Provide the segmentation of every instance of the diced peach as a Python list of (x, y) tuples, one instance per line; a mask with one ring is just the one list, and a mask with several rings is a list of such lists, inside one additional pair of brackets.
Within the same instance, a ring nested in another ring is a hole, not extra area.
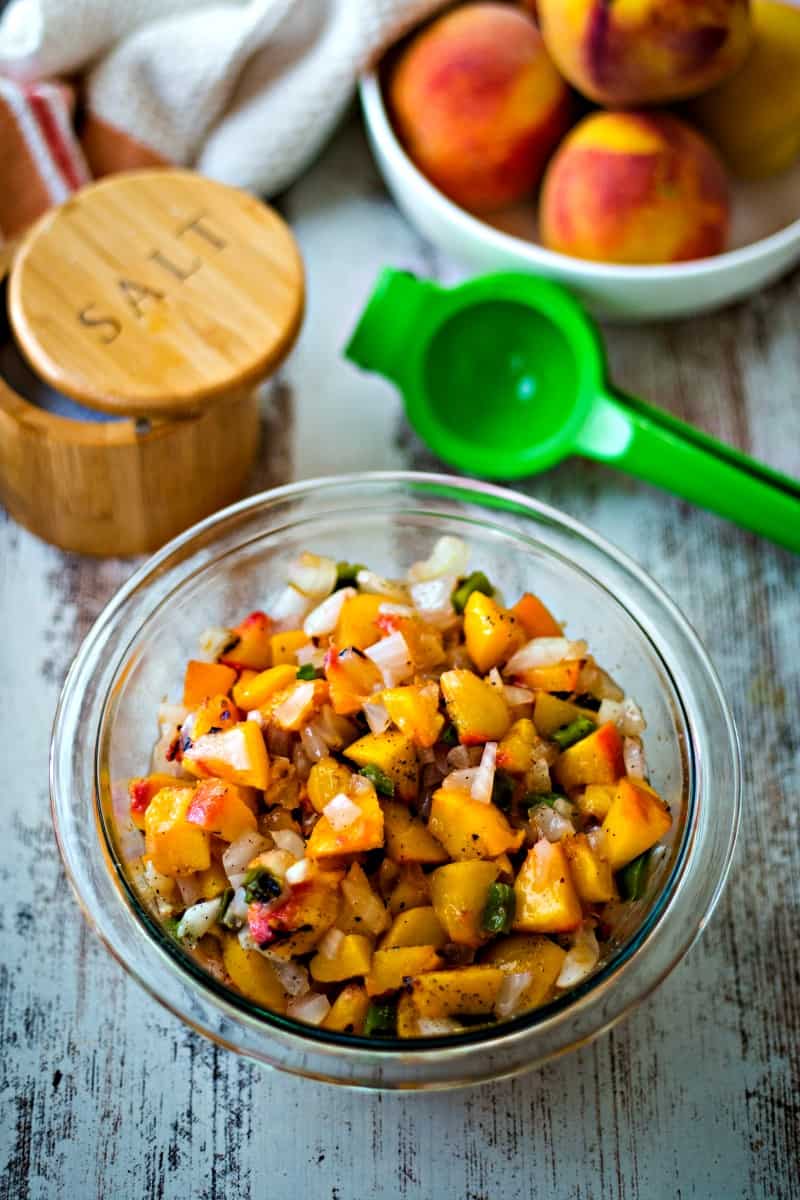
[(414, 817), (402, 802), (391, 800), (383, 800), (385, 828), (386, 849), (388, 857), (398, 863), (416, 862), (422, 864), (436, 864), (446, 861), (448, 857), (447, 851), (418, 817)]
[(431, 832), (444, 847), (451, 858), (460, 861), (483, 858), (490, 859), (521, 846), (524, 836), (523, 830), (513, 830), (502, 812), (494, 805), (475, 800), (466, 792), (441, 788), (433, 795), (428, 825)]
[(173, 776), (162, 774), (153, 774), (149, 776), (131, 779), (128, 785), (128, 789), (130, 800), (130, 813), (133, 823), (141, 830), (145, 830), (145, 813), (154, 796), (162, 789), (175, 785), (176, 780)]
[(325, 656), (325, 675), (329, 686), (331, 703), (336, 713), (342, 715), (348, 715), (358, 712), (363, 705), (380, 686), (382, 682), (382, 676), (377, 666), (369, 659), (351, 648), (340, 652), (332, 646)]
[(382, 950), (398, 946), (432, 945), (439, 949), (447, 940), (447, 936), (432, 906), (421, 906), (403, 911), (396, 916), (381, 944)]
[(605, 836), (605, 845), (612, 870), (616, 871), (653, 846), (667, 833), (671, 826), (671, 817), (668, 809), (655, 791), (640, 780), (627, 777), (618, 781), (614, 798), (602, 826)]
[(329, 801), (336, 795), (340, 793), (348, 793), (353, 772), (346, 766), (330, 756), (325, 756), (312, 766), (307, 783), (309, 798), (316, 812), (321, 812)]
[(239, 722), (241, 716), (235, 703), (226, 695), (218, 695), (207, 698), (194, 712), (191, 728), (191, 741), (211, 732), (217, 732), (231, 727)]
[(481, 964), (454, 968), (447, 971), (431, 971), (414, 979), (412, 985), (412, 995), (415, 1006), (420, 1015), (433, 1018), (440, 1018), (459, 1014), (472, 1015), (491, 1014), (497, 1000), (505, 973), (497, 967)]
[(233, 689), (233, 696), (237, 705), (246, 712), (259, 708), (267, 704), (271, 698), (294, 683), (297, 677), (297, 666), (284, 663), (264, 670), (246, 679), (240, 679)]
[(273, 666), (286, 665), (294, 665), (297, 661), (297, 651), (310, 643), (310, 638), (300, 629), (297, 630), (285, 631), (271, 636), (270, 642), (271, 650), (271, 661)]
[(563, 632), (561, 626), (540, 599), (527, 591), (510, 610), (522, 626), (528, 640), (539, 637), (561, 637)]
[(531, 719), (523, 718), (515, 721), (498, 746), (496, 760), (497, 768), (516, 774), (525, 774), (531, 767), (535, 749), (538, 745), (540, 740)]
[(286, 996), (273, 966), (265, 957), (254, 950), (244, 949), (235, 935), (227, 935), (223, 942), (223, 961), (228, 977), (237, 989), (248, 998), (266, 1009), (280, 1013), (285, 1011), (286, 1003)]
[(730, 219), (729, 189), (725, 169), (711, 145), (686, 123), (667, 113), (640, 112), (596, 112), (585, 118), (565, 139), (549, 165), (542, 191), (540, 209), (540, 232), (545, 247), (580, 259), (636, 265), (678, 262), (714, 256), (726, 248)]
[(616, 784), (589, 784), (577, 797), (577, 805), (580, 812), (585, 816), (590, 816), (602, 822), (607, 814), (613, 800), (616, 790)]
[(430, 878), (432, 904), (438, 919), (452, 942), (477, 947), (488, 938), (481, 926), (481, 918), (486, 904), (488, 889), (497, 879), (499, 870), (495, 863), (480, 861), (447, 863), (433, 871)]
[(624, 775), (623, 744), (622, 738), (613, 723), (607, 722), (591, 734), (567, 749), (560, 755), (553, 769), (554, 776), (566, 791), (585, 785), (595, 783), (613, 783)]
[(419, 747), (428, 748), (434, 745), (438, 738), (444, 725), (444, 717), (438, 712), (439, 690), (435, 682), (422, 685), (410, 685), (383, 690), (379, 695), (379, 700), (385, 707), (393, 723)]
[(345, 934), (335, 953), (331, 956), (325, 955), (319, 949), (309, 965), (309, 972), (314, 980), (324, 983), (338, 982), (365, 975), (369, 972), (372, 958), (372, 943), (367, 936), (356, 934)]
[(569, 93), (550, 60), (534, 21), (520, 11), (494, 3), (471, 3), (442, 16), (424, 28), (404, 52), (390, 80), (390, 100), (398, 130), (412, 158), (433, 183), (462, 206), (477, 211), (488, 211), (515, 202), (534, 190), (546, 160), (569, 123)]
[(533, 717), (536, 729), (543, 737), (548, 738), (558, 729), (569, 724), (582, 716), (596, 722), (596, 713), (591, 710), (563, 700), (544, 691), (537, 693), (535, 701)]
[(388, 635), (393, 632), (401, 632), (408, 647), (412, 662), (417, 671), (428, 672), (445, 661), (442, 636), (437, 629), (418, 617), (405, 617), (394, 614), (380, 614), (377, 622), (381, 632)]
[(334, 637), (335, 645), (340, 649), (352, 647), (362, 651), (377, 642), (382, 635), (378, 623), (379, 609), (386, 601), (385, 597), (369, 593), (360, 593), (348, 598), (342, 606)]
[(523, 626), (513, 613), (499, 605), (493, 598), (475, 590), (468, 598), (464, 611), (464, 633), (467, 652), (480, 673), (486, 675), (492, 668), (504, 664), (526, 639)]
[(209, 779), (200, 783), (195, 791), (187, 812), (188, 821), (228, 842), (236, 841), (242, 834), (256, 830), (257, 825), (255, 817), (236, 784), (217, 779)]
[(513, 934), (493, 942), (482, 955), (482, 960), (509, 973), (530, 975), (530, 979), (519, 996), (517, 1003), (518, 1011), (526, 1011), (542, 1005), (551, 998), (567, 952), (549, 938), (541, 935)]
[(615, 898), (617, 894), (610, 863), (595, 853), (585, 834), (579, 833), (573, 836), (563, 838), (561, 843), (570, 866), (572, 879), (580, 899), (587, 904), (604, 903)]
[(194, 788), (185, 786), (169, 786), (160, 790), (152, 799), (145, 813), (145, 838), (146, 852), (158, 872), (171, 877), (185, 876), (207, 869), (211, 862), (209, 834), (187, 820), (187, 814), (194, 795)]
[(322, 1028), (359, 1035), (363, 1034), (364, 1024), (370, 1001), (363, 986), (356, 984), (349, 984), (342, 990), (333, 1002), (330, 1010), (322, 1023)]
[(366, 989), (369, 996), (381, 995), (404, 987), (405, 982), (425, 972), (435, 970), (443, 964), (435, 947), (431, 946), (403, 946), (377, 951), (373, 954), (371, 971), (366, 978)]
[(183, 762), (185, 769), (200, 777), (216, 777), (238, 784), (264, 790), (269, 782), (269, 759), (261, 730), (254, 721), (244, 721), (220, 733), (209, 733), (197, 739), (184, 751)]
[(579, 660), (574, 660), (543, 667), (530, 668), (519, 673), (518, 677), (524, 685), (534, 691), (555, 692), (573, 692), (578, 685), (582, 664)]
[(366, 786), (348, 797), (361, 811), (361, 816), (342, 828), (335, 828), (323, 813), (313, 830), (307, 844), (306, 853), (309, 858), (316, 859), (357, 853), (381, 847), (384, 841), (384, 815), (373, 789)]
[(465, 745), (474, 745), (489, 741), (499, 741), (507, 732), (511, 723), (509, 708), (503, 694), (473, 672), (465, 669), (454, 669), (441, 674), (440, 683), (450, 717), (456, 727), (461, 743)]
[(261, 709), (262, 714), (282, 729), (292, 732), (298, 732), (313, 719), (328, 699), (328, 686), (324, 680), (316, 679), (312, 681), (297, 681), (289, 687), (275, 694)]
[(389, 911), (394, 915), (409, 909), (429, 904), (431, 899), (430, 877), (423, 872), (420, 864), (403, 864), (398, 880), (389, 897), (388, 904)]
[(341, 873), (321, 871), (310, 879), (290, 888), (288, 894), (277, 904), (269, 905), (256, 901), (249, 906), (247, 921), (252, 938), (260, 947), (269, 947), (272, 954), (283, 960), (307, 953), (315, 947), (325, 933), (335, 922), (339, 906), (339, 887)]
[(513, 928), (518, 931), (534, 933), (551, 933), (566, 932), (577, 928), (583, 917), (580, 900), (574, 885), (565, 853), (560, 843), (553, 843), (541, 838), (530, 850), (520, 870), (514, 885), (516, 904)]
[(197, 879), (200, 889), (200, 897), (205, 900), (212, 899), (227, 890), (230, 885), (226, 874), (221, 863), (212, 859), (210, 866), (197, 874)]
[(366, 735), (346, 748), (344, 752), (346, 756), (360, 766), (376, 765), (395, 783), (395, 796), (408, 802), (416, 799), (419, 769), (416, 749), (412, 740), (399, 730), (388, 730), (383, 733)]
[(220, 657), (220, 662), (238, 670), (246, 668), (262, 671), (270, 665), (270, 636), (271, 620), (264, 612), (256, 611), (247, 616), (232, 632), (236, 640), (235, 644), (226, 649)]
[(220, 663), (213, 663), (190, 660), (185, 673), (183, 695), (183, 704), (189, 708), (195, 708), (211, 696), (228, 693), (236, 679), (236, 672), (233, 668)]

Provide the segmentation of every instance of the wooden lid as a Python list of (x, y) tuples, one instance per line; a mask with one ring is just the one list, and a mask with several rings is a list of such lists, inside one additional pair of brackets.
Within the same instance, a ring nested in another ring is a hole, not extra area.
[(176, 415), (204, 407), (209, 401), (268, 375), (289, 351), (299, 331), (304, 301), (303, 269), (298, 247), (287, 225), (272, 209), (247, 194), (190, 172), (170, 168), (123, 173), (89, 186), (40, 219), (25, 238), (14, 259), (9, 286), (9, 315), (16, 339), (35, 371), (55, 388), (90, 407), (123, 415)]

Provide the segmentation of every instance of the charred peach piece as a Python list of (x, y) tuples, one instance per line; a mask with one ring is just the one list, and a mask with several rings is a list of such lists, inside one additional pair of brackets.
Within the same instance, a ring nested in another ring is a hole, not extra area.
[(489, 211), (517, 201), (534, 190), (549, 155), (568, 126), (570, 113), (569, 91), (553, 65), (534, 22), (523, 13), (497, 3), (473, 3), (440, 17), (418, 34), (400, 59), (390, 83), (390, 101), (398, 130), (412, 158), (431, 181), (456, 202), (475, 211)]
[(613, 5), (607, 0), (538, 0), (538, 19), (547, 48), (562, 74), (586, 96), (602, 105), (623, 107), (675, 101), (703, 92), (730, 76), (742, 62), (750, 45), (751, 30), (748, 0), (617, 0)]
[(540, 212), (540, 234), (546, 247), (577, 258), (625, 264), (649, 264), (686, 261), (722, 253), (727, 243), (730, 211), (727, 178), (722, 164), (711, 146), (685, 123), (665, 113), (596, 113), (584, 119), (566, 138), (549, 166), (543, 187)]

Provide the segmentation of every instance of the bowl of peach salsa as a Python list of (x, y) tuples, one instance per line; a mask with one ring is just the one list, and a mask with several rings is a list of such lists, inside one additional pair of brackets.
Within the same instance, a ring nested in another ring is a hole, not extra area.
[[(598, 542), (593, 574), (578, 565), (578, 542), (591, 537), (514, 493), (425, 476), (391, 476), (297, 486), (247, 502), (191, 531), (128, 585), (128, 597), (149, 608), (100, 704), (93, 827), (104, 845), (104, 878), (114, 877), (114, 902), (85, 894), (99, 886), (100, 865), (80, 863), (57, 789), (74, 678), (67, 682), (53, 748), (56, 822), (68, 868), (91, 919), (151, 991), (211, 1035), (257, 1058), (321, 1077), (380, 1086), (432, 1086), (519, 1069), (599, 1030), (648, 990), (692, 938), (719, 889), (735, 831), (737, 796), (735, 742), (724, 702), (690, 630), (650, 583)], [(721, 782), (727, 780), (728, 829), (709, 828), (694, 722), (714, 721)], [(667, 663), (648, 634), (647, 598), (654, 596), (662, 627), (675, 624), (692, 650)], [(638, 579), (642, 602), (629, 610), (599, 577), (601, 559)], [(692, 861), (717, 853), (715, 877), (695, 878)], [(702, 683), (717, 705), (687, 707)], [(573, 549), (546, 544), (555, 527)], [(103, 652), (93, 670), (103, 675), (111, 664)]]

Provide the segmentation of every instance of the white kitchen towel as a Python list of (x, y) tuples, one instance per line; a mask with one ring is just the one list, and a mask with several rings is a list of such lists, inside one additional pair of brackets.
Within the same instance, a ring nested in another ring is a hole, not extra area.
[[(24, 83), (56, 77), (79, 77), (89, 118), (152, 153), (152, 159), (192, 166), (222, 181), (269, 196), (289, 184), (319, 150), (348, 104), (358, 72), (413, 24), (443, 6), (445, 0), (221, 0), (206, 5), (195, 0), (13, 0), (0, 19), (0, 73)], [(119, 165), (135, 164), (135, 156)]]

